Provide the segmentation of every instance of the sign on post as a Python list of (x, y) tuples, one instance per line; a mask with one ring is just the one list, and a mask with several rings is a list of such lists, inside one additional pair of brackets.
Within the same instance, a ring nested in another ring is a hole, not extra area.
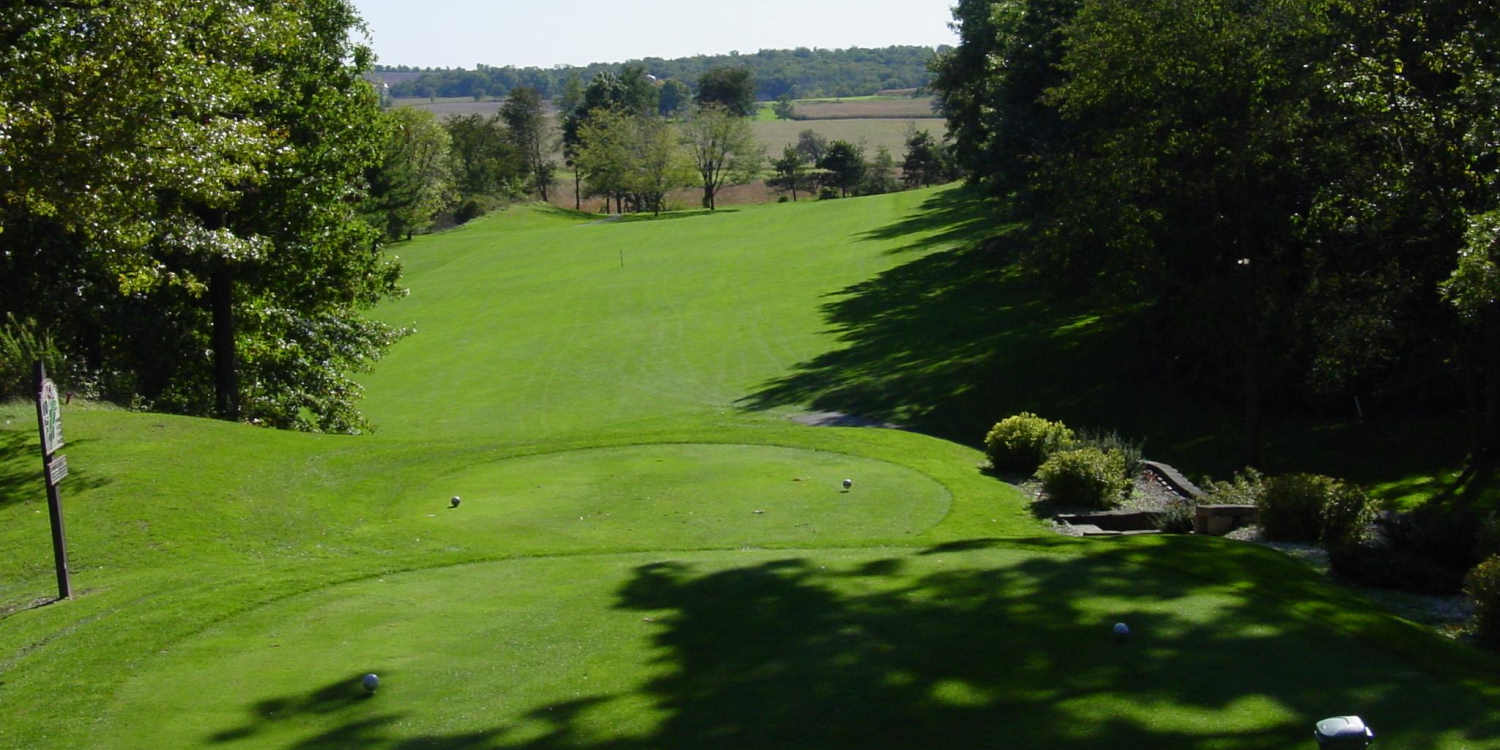
[(43, 452), (45, 456), (50, 456), (64, 445), (61, 417), (61, 406), (56, 385), (49, 379), (43, 377), (39, 395), (39, 414)]
[(49, 481), (54, 485), (59, 484), (68, 474), (68, 469), (66, 456), (55, 456), (48, 465)]
[(68, 473), (66, 457), (54, 453), (64, 445), (61, 418), (61, 405), (55, 384), (47, 378), (44, 366), (39, 360), (35, 365), (37, 423), (42, 445), (43, 472), (47, 493), (56, 571), (60, 599), (71, 598), (71, 588), (66, 547), (65, 531), (58, 488), (58, 484)]

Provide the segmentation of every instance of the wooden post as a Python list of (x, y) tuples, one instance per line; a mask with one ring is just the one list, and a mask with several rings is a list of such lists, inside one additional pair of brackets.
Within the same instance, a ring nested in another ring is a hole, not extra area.
[[(71, 587), (66, 546), (65, 529), (57, 483), (62, 477), (54, 477), (54, 454), (61, 445), (49, 445), (43, 395), (46, 373), (42, 361), (36, 361), (34, 369), (35, 375), (37, 420), (43, 455), (43, 475), (47, 492), (55, 565), (60, 599), (71, 598)], [(66, 468), (64, 463), (60, 468)]]

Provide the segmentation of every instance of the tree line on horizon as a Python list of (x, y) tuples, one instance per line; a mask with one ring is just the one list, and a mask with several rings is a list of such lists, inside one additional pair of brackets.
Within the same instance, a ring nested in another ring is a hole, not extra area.
[[(724, 186), (748, 183), (766, 175), (767, 161), (748, 124), (756, 108), (753, 79), (744, 68), (710, 69), (695, 82), (696, 93), (675, 81), (652, 81), (640, 66), (628, 65), (619, 76), (601, 71), (586, 85), (572, 78), (554, 102), (559, 114), (561, 135), (556, 143), (545, 143), (548, 119), (539, 92), (524, 86), (512, 90), (495, 115), (472, 114), (443, 118), (415, 108), (388, 109), (382, 116), (394, 123), (385, 161), (372, 175), (373, 208), (394, 241), (431, 227), (464, 222), (495, 206), (529, 196), (552, 199), (559, 170), (571, 171), (573, 207), (582, 211), (584, 200), (602, 197), (611, 213), (665, 211), (667, 194), (683, 187), (701, 187), (703, 208), (716, 209), (718, 193)], [(811, 193), (827, 197), (872, 194), (948, 181), (955, 177), (947, 149), (929, 134), (913, 130), (901, 164), (884, 148), (868, 159), (861, 145), (824, 139), (810, 128), (773, 163), (767, 184), (792, 200)], [(552, 154), (561, 151), (562, 164), (555, 163)]]
[(375, 76), (383, 72), (420, 73), (417, 77), (390, 83), (390, 95), (397, 97), (504, 98), (514, 88), (527, 87), (537, 91), (545, 100), (561, 96), (570, 79), (588, 82), (603, 72), (621, 77), (628, 66), (638, 67), (657, 79), (695, 82), (714, 69), (741, 68), (749, 71), (755, 83), (753, 97), (764, 102), (788, 95), (797, 98), (834, 97), (868, 95), (882, 90), (923, 88), (931, 79), (930, 62), (948, 47), (892, 46), (883, 48), (763, 50), (748, 54), (704, 55), (669, 60), (653, 57), (619, 63), (595, 63), (585, 66), (559, 66), (551, 68), (477, 65), (474, 69), (420, 69), (407, 66), (375, 66)]

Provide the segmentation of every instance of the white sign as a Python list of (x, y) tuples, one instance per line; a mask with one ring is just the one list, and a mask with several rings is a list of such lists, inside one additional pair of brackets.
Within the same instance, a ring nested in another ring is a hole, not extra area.
[(41, 423), (44, 455), (49, 455), (64, 446), (61, 422), (61, 412), (60, 403), (56, 386), (50, 379), (44, 379), (39, 397), (39, 412)]
[(55, 486), (61, 482), (68, 474), (68, 468), (66, 457), (61, 455), (54, 456), (48, 466), (48, 478), (51, 484)]

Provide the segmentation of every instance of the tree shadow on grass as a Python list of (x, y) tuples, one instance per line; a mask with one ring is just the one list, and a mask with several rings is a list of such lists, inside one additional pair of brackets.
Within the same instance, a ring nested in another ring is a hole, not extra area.
[[(1009, 224), (1005, 206), (962, 188), (937, 192), (907, 217), (856, 236), (855, 241), (896, 242), (896, 253), (913, 253), (909, 261), (829, 295), (819, 309), (837, 344), (738, 400), (739, 408), (754, 411), (791, 407), (853, 415), (866, 421), (895, 423), (923, 433), (977, 447), (996, 420), (1027, 410), (1077, 428), (1116, 431), (1128, 439), (1144, 440), (1147, 455), (1187, 469), (1192, 475), (1226, 477), (1244, 464), (1243, 411), (1234, 392), (1212, 395), (1203, 384), (1173, 381), (1172, 352), (1161, 350), (1143, 306), (1124, 307), (1088, 297), (1061, 298), (1020, 267), (1027, 241), (1020, 225)], [(1265, 471), (1320, 471), (1371, 484), (1458, 464), (1452, 441), (1441, 438), (1453, 420), (1429, 420), (1419, 425), (1404, 417), (1358, 422), (1283, 412), (1268, 403)]]
[[(618, 591), (616, 608), (654, 613), (656, 653), (650, 677), (631, 692), (662, 718), (644, 735), (611, 735), (589, 712), (613, 696), (592, 696), (528, 712), (549, 727), (545, 735), (522, 740), (504, 727), (447, 735), (401, 736), (393, 716), (336, 718), (338, 701), (303, 701), (312, 713), (334, 705), (332, 728), (292, 747), (451, 748), (591, 748), (595, 749), (808, 747), (859, 750), (920, 747), (1173, 748), (1282, 748), (1308, 745), (1312, 724), (1322, 717), (1355, 713), (1366, 716), (1392, 747), (1500, 743), (1496, 687), (1482, 675), (1493, 659), (1464, 665), (1471, 653), (1341, 599), (1287, 559), (1259, 548), (1188, 539), (1168, 544), (1097, 544), (1078, 554), (1017, 554), (991, 539), (895, 556), (879, 553), (833, 562), (794, 557), (720, 569), (668, 562), (640, 566)], [(1134, 632), (1123, 643), (1110, 635), (1113, 621), (1128, 621)]]
[(918, 211), (894, 223), (858, 234), (857, 239), (869, 241), (903, 240), (907, 243), (894, 249), (892, 253), (920, 251), (957, 243), (974, 244), (997, 232), (997, 228), (1004, 227), (1007, 219), (1003, 211), (1003, 206), (974, 189), (961, 187), (938, 192), (924, 201)]
[(840, 346), (796, 365), (791, 373), (766, 383), (737, 403), (747, 411), (799, 406), (899, 424), (923, 433), (976, 446), (996, 419), (1029, 410), (1080, 427), (1107, 427), (1163, 447), (1218, 449), (1225, 422), (1220, 411), (1164, 394), (1140, 365), (1141, 333), (1138, 314), (1086, 300), (1050, 297), (1018, 267), (1022, 238), (1014, 229), (994, 233), (995, 205), (961, 189), (935, 194), (918, 213), (862, 236), (871, 239), (912, 238), (902, 251), (927, 250), (926, 254), (831, 295), (820, 309)]
[[(25, 502), (47, 502), (46, 487), (42, 474), (42, 465), (39, 440), (35, 434), (21, 431), (0, 431), (0, 507)], [(97, 488), (109, 484), (109, 479), (93, 473), (76, 463), (70, 463), (68, 475), (60, 485), (64, 494)], [(91, 441), (85, 439), (69, 441), (62, 452), (66, 456), (67, 448), (81, 446)]]

